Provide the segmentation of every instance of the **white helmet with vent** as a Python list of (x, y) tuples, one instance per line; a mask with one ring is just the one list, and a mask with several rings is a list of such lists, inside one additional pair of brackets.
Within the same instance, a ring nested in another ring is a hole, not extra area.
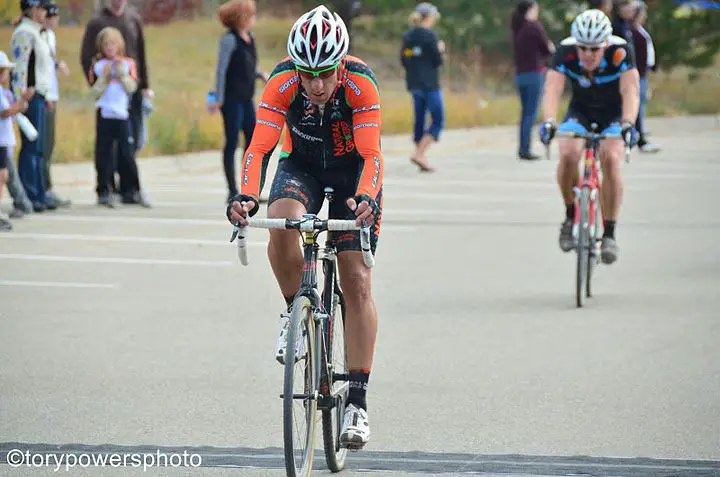
[(601, 47), (606, 45), (612, 33), (612, 25), (610, 20), (602, 11), (595, 9), (585, 11), (576, 17), (571, 28), (571, 35), (580, 45)]
[(330, 12), (326, 7), (321, 5), (301, 16), (294, 24), (289, 34), (287, 47), (289, 56), (297, 66), (314, 69), (335, 66), (346, 56), (349, 46), (349, 36), (343, 20), (336, 14)]

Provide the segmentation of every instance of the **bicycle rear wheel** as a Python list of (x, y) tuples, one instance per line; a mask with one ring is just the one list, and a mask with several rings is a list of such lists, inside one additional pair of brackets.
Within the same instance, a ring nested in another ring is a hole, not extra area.
[[(336, 381), (329, 375), (330, 393), (334, 400), (334, 408), (322, 410), (322, 421), (324, 448), (327, 466), (331, 472), (339, 472), (343, 470), (348, 450), (340, 447), (339, 438), (349, 390), (349, 382), (342, 380)], [(337, 290), (337, 302), (330, 312), (332, 317), (332, 333), (329, 344), (331, 361), (330, 371), (334, 374), (347, 374), (347, 365), (345, 349), (344, 330), (345, 306), (341, 291)]]
[(317, 390), (318, 382), (315, 349), (314, 325), (312, 305), (308, 298), (302, 296), (296, 298), (292, 306), (292, 314), (288, 332), (285, 356), (283, 399), (283, 418), (284, 448), (286, 472), (288, 477), (309, 477), (312, 471), (317, 417)]
[(587, 275), (589, 248), (589, 188), (583, 187), (579, 204), (580, 208), (580, 218), (578, 226), (578, 239), (576, 249), (577, 253), (576, 282), (576, 304), (578, 308), (583, 306), (585, 290), (585, 282)]

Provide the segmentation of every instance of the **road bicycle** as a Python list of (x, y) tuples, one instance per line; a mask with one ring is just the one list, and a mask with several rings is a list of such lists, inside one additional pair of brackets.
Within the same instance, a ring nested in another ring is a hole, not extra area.
[[(565, 123), (559, 127), (556, 133), (556, 137), (577, 138), (585, 140), (583, 170), (579, 183), (573, 190), (575, 197), (575, 213), (572, 234), (577, 254), (576, 279), (576, 307), (582, 307), (586, 298), (592, 297), (592, 277), (594, 269), (600, 262), (600, 248), (602, 240), (601, 223), (601, 199), (600, 195), (601, 179), (601, 170), (598, 155), (600, 142), (606, 139), (623, 139), (621, 130), (619, 126), (611, 126), (602, 132), (598, 132), (598, 123), (592, 123), (589, 131), (578, 123)], [(626, 138), (625, 161), (630, 162), (630, 138)], [(546, 151), (549, 159), (549, 144)]]
[[(372, 268), (374, 263), (370, 242), (370, 226), (357, 226), (356, 220), (323, 220), (311, 213), (300, 219), (248, 219), (248, 227), (254, 228), (298, 230), (302, 236), (304, 263), (300, 289), (293, 300), (285, 356), (283, 394), (283, 433), (286, 473), (288, 477), (308, 477), (312, 471), (315, 447), (317, 416), (319, 411), (322, 418), (322, 433), (327, 466), (333, 472), (340, 472), (344, 467), (348, 449), (340, 446), (340, 434), (349, 388), (344, 335), (345, 302), (337, 277), (337, 252), (333, 234), (328, 234), (324, 247), (320, 248), (318, 237), (321, 232), (360, 230), (361, 246), (365, 265)], [(238, 255), (243, 266), (248, 264), (246, 245), (247, 227), (235, 227), (230, 241), (238, 240)], [(321, 293), (318, 289), (317, 264), (318, 258), (322, 263), (324, 284)], [(327, 187), (325, 191), (326, 200), (333, 201), (334, 189)]]

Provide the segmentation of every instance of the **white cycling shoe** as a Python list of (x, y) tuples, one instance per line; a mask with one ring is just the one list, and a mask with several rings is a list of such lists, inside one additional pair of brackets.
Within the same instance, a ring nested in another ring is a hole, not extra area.
[[(276, 360), (283, 365), (285, 364), (285, 355), (287, 347), (287, 337), (289, 332), (290, 318), (290, 311), (280, 314), (281, 330), (277, 339), (276, 348)], [(304, 348), (304, 328), (303, 333), (297, 336), (297, 342), (295, 352), (295, 363), (302, 357)]]
[(344, 415), (340, 438), (340, 447), (354, 450), (358, 450), (363, 448), (368, 442), (370, 438), (370, 430), (368, 416), (367, 412), (363, 409), (359, 408), (350, 403), (346, 408)]

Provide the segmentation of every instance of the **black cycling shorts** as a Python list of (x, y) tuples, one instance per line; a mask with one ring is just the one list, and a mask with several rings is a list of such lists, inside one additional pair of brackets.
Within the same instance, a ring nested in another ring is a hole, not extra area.
[(593, 122), (598, 124), (598, 132), (602, 131), (613, 125), (619, 125), (621, 122), (622, 112), (614, 108), (612, 110), (584, 111), (571, 103), (563, 122), (575, 121), (582, 125), (586, 130), (590, 131), (590, 126)]
[[(346, 204), (347, 199), (353, 197), (356, 191), (357, 169), (348, 168), (347, 173), (334, 172), (325, 174), (321, 172), (315, 173), (299, 164), (294, 163), (291, 156), (280, 161), (275, 174), (269, 197), (269, 205), (277, 200), (286, 198), (293, 199), (301, 203), (309, 214), (318, 214), (325, 198), (324, 187), (330, 187), (334, 188), (334, 198), (329, 207), (328, 219), (355, 219), (355, 213), (348, 208)], [(334, 240), (338, 253), (345, 251), (361, 251), (359, 231), (347, 231), (345, 232), (334, 232)], [(379, 237), (382, 218), (382, 188), (376, 200), (380, 210), (372, 225), (371, 242), (372, 253), (375, 253)]]

